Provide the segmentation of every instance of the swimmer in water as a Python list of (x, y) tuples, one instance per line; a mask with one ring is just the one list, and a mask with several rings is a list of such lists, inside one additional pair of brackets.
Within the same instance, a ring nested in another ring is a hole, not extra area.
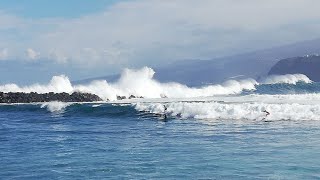
[[(163, 116), (166, 121), (167, 118), (167, 107), (164, 105), (163, 104), (164, 110)], [(182, 116), (181, 112), (180, 114), (179, 112), (176, 116), (176, 117), (181, 118)]]
[(266, 110), (262, 111), (266, 113), (266, 117), (270, 115), (270, 113)]
[(163, 104), (164, 108), (164, 112), (168, 111), (167, 110), (167, 107), (164, 105)]
[(261, 120), (265, 120), (270, 114), (271, 113), (266, 110), (262, 111), (262, 112), (266, 113), (266, 117), (265, 117)]
[(167, 119), (166, 110), (167, 112), (167, 107), (164, 105), (163, 104), (164, 108), (164, 115), (163, 113), (164, 119)]

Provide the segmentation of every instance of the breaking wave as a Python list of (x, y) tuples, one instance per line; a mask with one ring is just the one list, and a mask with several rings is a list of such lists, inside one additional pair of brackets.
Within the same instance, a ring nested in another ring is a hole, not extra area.
[[(53, 102), (38, 104), (32, 104), (0, 105), (0, 112), (4, 111), (17, 112), (30, 111), (33, 113), (42, 113), (61, 116), (69, 117), (99, 117), (103, 118), (107, 117), (116, 118), (131, 118), (135, 117), (143, 119), (162, 119), (165, 115), (170, 119), (199, 119), (211, 121), (212, 120), (249, 120), (266, 121), (289, 120), (320, 120), (320, 94), (306, 94), (284, 95), (262, 95), (252, 94), (250, 95), (223, 96), (200, 98), (194, 98), (182, 100), (180, 99), (157, 99), (146, 101), (142, 99), (137, 102), (125, 103), (121, 102), (113, 103), (109, 102), (103, 103), (73, 103)], [(265, 111), (271, 114), (267, 115)]]
[[(169, 117), (187, 119), (189, 118), (217, 120), (320, 120), (320, 94), (309, 96), (308, 98), (295, 96), (291, 97), (285, 96), (257, 96), (246, 99), (246, 97), (226, 98), (230, 101), (220, 101), (198, 102), (181, 102), (159, 103), (139, 103), (135, 104), (135, 109), (138, 111), (142, 111), (157, 114), (161, 114), (166, 113)], [(265, 111), (269, 112), (271, 115), (267, 115)], [(312, 96), (318, 96), (315, 98)]]
[(47, 108), (48, 111), (53, 112), (63, 112), (65, 109), (67, 107), (73, 103), (69, 103), (54, 101), (52, 102), (43, 103), (41, 106), (41, 108)]
[(272, 75), (267, 77), (263, 82), (263, 84), (278, 84), (282, 83), (289, 84), (295, 84), (299, 82), (309, 83), (313, 82), (305, 75), (301, 74), (288, 74), (284, 75)]
[(262, 84), (275, 84), (282, 83), (295, 84), (298, 82), (311, 83), (311, 80), (306, 76), (301, 74), (273, 76), (268, 77), (263, 81), (259, 83), (255, 79), (232, 80), (227, 81), (221, 84), (212, 85), (200, 87), (189, 87), (185, 85), (173, 82), (171, 83), (161, 83), (152, 78), (155, 73), (153, 69), (146, 67), (138, 70), (126, 69), (122, 72), (120, 79), (114, 83), (109, 83), (104, 80), (93, 81), (92, 83), (77, 85), (72, 85), (68, 77), (63, 75), (59, 76), (54, 76), (50, 82), (45, 85), (37, 84), (21, 87), (15, 84), (8, 84), (0, 86), (0, 92), (25, 92), (27, 93), (32, 92), (45, 93), (52, 92), (59, 93), (63, 92), (70, 93), (78, 91), (96, 94), (105, 100), (116, 100), (118, 96), (124, 96), (129, 97), (131, 94), (137, 97), (154, 98), (161, 98), (165, 97), (172, 98), (208, 97), (218, 95), (228, 95), (239, 94), (245, 91), (252, 91), (256, 90), (256, 87)]
[(35, 84), (28, 86), (21, 87), (15, 84), (7, 84), (0, 86), (0, 92), (24, 92), (28, 93), (32, 92), (43, 93), (53, 92), (58, 93), (67, 92), (65, 93), (70, 93), (74, 91), (74, 88), (71, 83), (69, 79), (69, 78), (64, 75), (59, 75), (61, 76), (53, 76), (51, 80), (47, 85)]

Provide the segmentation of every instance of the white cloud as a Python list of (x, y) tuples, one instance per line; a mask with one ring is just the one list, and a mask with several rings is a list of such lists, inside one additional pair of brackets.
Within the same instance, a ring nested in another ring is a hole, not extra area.
[(26, 51), (27, 57), (32, 60), (36, 60), (37, 59), (40, 57), (40, 53), (35, 51), (36, 50), (34, 50), (30, 48), (29, 47)]
[(302, 40), (320, 37), (320, 14), (318, 10), (320, 1), (312, 0), (243, 0), (239, 1), (231, 0), (204, 0), (200, 1), (192, 0), (134, 0), (117, 3), (102, 12), (74, 19), (26, 19), (6, 14), (7, 15), (0, 18), (0, 26), (15, 30), (14, 38), (4, 38), (14, 36), (9, 32), (0, 32), (0, 47), (9, 45), (18, 58), (24, 58), (23, 54), (18, 50), (33, 46), (37, 51), (29, 49), (27, 54), (30, 59), (36, 59), (41, 57), (55, 60), (60, 63), (72, 62), (87, 67), (107, 64), (127, 66), (141, 64), (161, 63), (165, 61), (188, 58), (208, 58), (284, 44)]
[(60, 52), (55, 50), (50, 50), (48, 57), (50, 59), (56, 60), (59, 64), (63, 64), (67, 63), (68, 59), (68, 57), (67, 57), (62, 53), (64, 52)]
[(5, 48), (1, 50), (0, 53), (0, 60), (7, 60), (9, 53), (8, 55), (8, 50), (9, 49)]

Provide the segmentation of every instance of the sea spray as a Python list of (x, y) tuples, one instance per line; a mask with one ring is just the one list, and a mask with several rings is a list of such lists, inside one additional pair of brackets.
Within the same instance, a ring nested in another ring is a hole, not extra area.
[(306, 75), (302, 74), (288, 74), (284, 75), (271, 75), (267, 77), (263, 80), (263, 84), (277, 84), (282, 83), (291, 84), (295, 84), (299, 82), (310, 83), (312, 82)]
[(20, 92), (31, 93), (29, 92), (46, 93), (50, 92), (59, 93), (63, 93), (61, 92), (71, 93), (75, 90), (74, 89), (68, 77), (64, 75), (59, 75), (61, 76), (53, 76), (51, 80), (48, 84), (45, 85), (35, 84), (29, 86), (19, 87), (18, 85), (14, 84), (8, 84), (0, 86), (0, 92)]
[[(33, 92), (44, 93), (53, 92), (58, 93), (63, 92), (70, 93), (79, 91), (89, 93), (96, 94), (104, 100), (117, 100), (117, 96), (124, 96), (129, 97), (131, 94), (137, 97), (152, 98), (162, 98), (160, 97), (174, 98), (208, 97), (218, 95), (227, 95), (238, 94), (246, 90), (255, 90), (256, 85), (260, 85), (255, 79), (230, 80), (220, 84), (198, 87), (189, 87), (185, 85), (173, 82), (169, 83), (163, 83), (159, 82), (153, 78), (155, 73), (153, 69), (146, 67), (137, 70), (125, 69), (122, 73), (120, 79), (114, 83), (109, 83), (104, 80), (93, 81), (88, 84), (72, 85), (69, 79), (65, 75), (58, 76), (54, 76), (50, 82), (46, 85), (35, 84), (30, 86), (20, 87), (15, 84), (8, 84), (0, 86), (0, 92)], [(309, 84), (311, 81), (306, 75), (290, 75), (272, 76), (265, 79), (262, 83), (272, 84), (275, 83), (290, 83), (294, 84), (301, 81)]]
[(47, 108), (47, 110), (53, 113), (62, 113), (65, 109), (67, 107), (71, 105), (73, 103), (68, 103), (56, 101), (51, 102), (43, 103), (41, 106), (41, 108)]

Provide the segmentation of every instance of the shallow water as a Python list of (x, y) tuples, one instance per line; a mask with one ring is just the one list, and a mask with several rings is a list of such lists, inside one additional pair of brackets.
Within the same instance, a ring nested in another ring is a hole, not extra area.
[(320, 120), (274, 120), (266, 122), (261, 120), (233, 120), (199, 119), (192, 118), (182, 119), (170, 117), (165, 121), (155, 115), (137, 111), (132, 105), (124, 106), (107, 104), (99, 105), (85, 104), (79, 105), (71, 105), (60, 111), (51, 112), (39, 105), (10, 105), (0, 106), (0, 179), (186, 179), (303, 179), (320, 179)]

